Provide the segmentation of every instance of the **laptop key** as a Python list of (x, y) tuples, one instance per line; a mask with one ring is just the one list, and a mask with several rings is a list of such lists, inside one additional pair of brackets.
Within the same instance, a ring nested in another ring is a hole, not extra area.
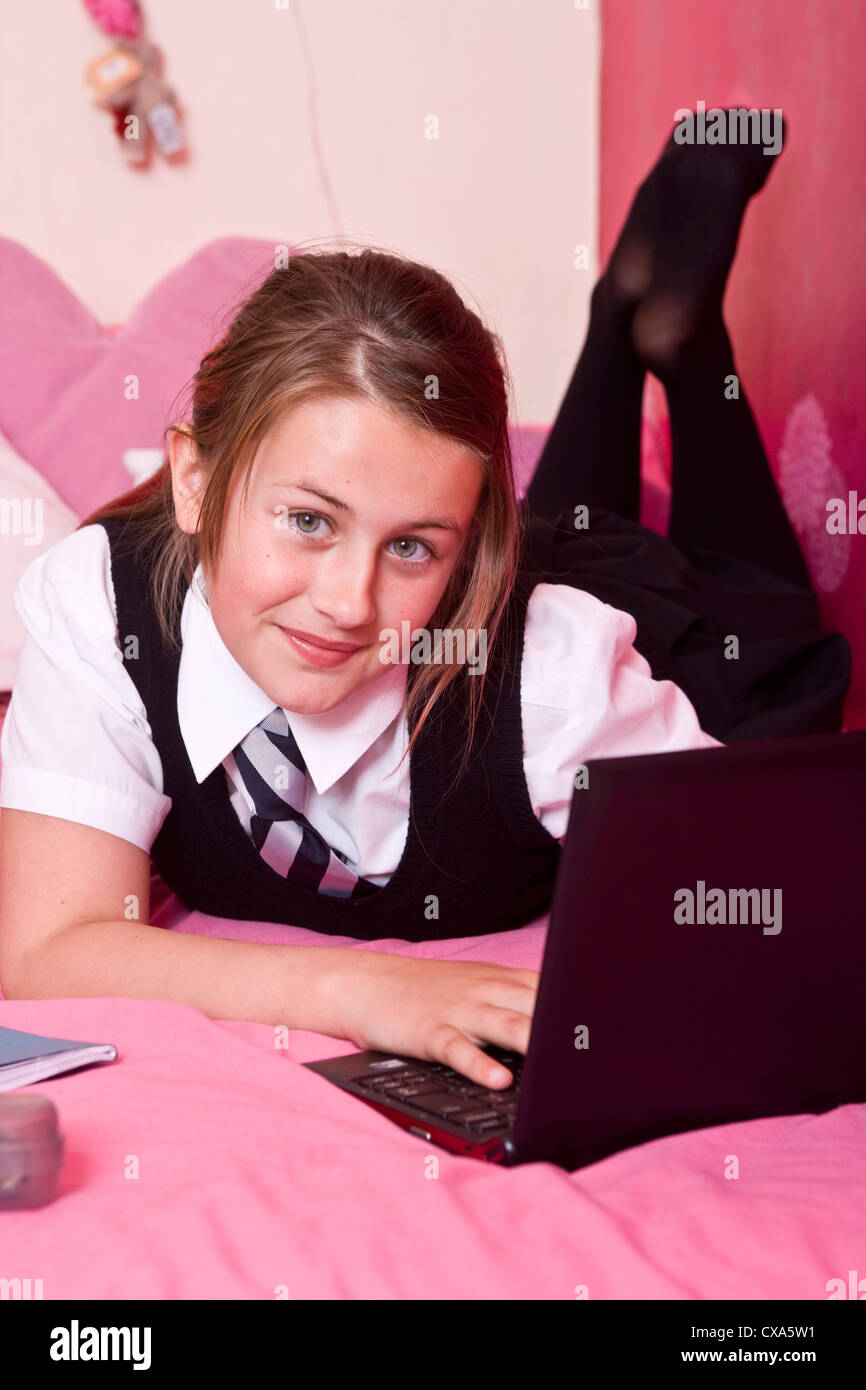
[(426, 1094), (440, 1091), (435, 1081), (430, 1080), (413, 1085), (409, 1085), (392, 1089), (387, 1094), (403, 1100), (413, 1100)]
[(462, 1107), (460, 1102), (442, 1092), (424, 1094), (412, 1102), (421, 1110), (447, 1118), (462, 1122)]

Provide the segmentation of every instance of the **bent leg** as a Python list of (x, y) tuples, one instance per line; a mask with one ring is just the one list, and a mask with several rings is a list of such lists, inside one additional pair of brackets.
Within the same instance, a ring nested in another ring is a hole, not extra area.
[(525, 497), (530, 509), (536, 516), (551, 517), (580, 505), (606, 509), (638, 521), (640, 505), (640, 424), (645, 368), (635, 350), (630, 331), (634, 311), (650, 282), (655, 236), (657, 163), (637, 190), (607, 266), (592, 293), (590, 318), (586, 339)]

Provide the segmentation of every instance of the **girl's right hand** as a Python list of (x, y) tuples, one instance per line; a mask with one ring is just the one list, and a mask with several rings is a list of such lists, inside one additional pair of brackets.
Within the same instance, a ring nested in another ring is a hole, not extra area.
[(478, 1083), (493, 1088), (503, 1088), (513, 1080), (511, 1072), (485, 1054), (472, 1038), (526, 1054), (540, 972), (481, 962), (458, 962), (420, 959), (359, 949), (346, 953), (346, 970), (336, 971), (333, 982), (335, 1036), (347, 1037), (359, 1047), (438, 1061)]

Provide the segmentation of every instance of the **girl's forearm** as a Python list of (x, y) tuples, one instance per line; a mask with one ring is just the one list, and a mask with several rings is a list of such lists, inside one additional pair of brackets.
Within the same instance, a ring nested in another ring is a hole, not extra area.
[(72, 924), (54, 933), (37, 952), (20, 963), (13, 976), (0, 981), (6, 998), (114, 997), (155, 998), (184, 1002), (213, 1018), (254, 1021), (329, 1034), (335, 1025), (335, 978), (348, 973), (354, 952), (337, 948), (248, 943), (193, 935), (123, 920)]

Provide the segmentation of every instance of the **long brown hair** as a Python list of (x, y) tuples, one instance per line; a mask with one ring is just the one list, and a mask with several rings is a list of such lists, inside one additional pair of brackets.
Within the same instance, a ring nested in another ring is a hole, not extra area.
[[(162, 436), (174, 431), (190, 438), (206, 474), (197, 532), (191, 536), (176, 524), (169, 457), (153, 476), (86, 517), (80, 527), (111, 517), (126, 517), (134, 527), (135, 545), (152, 557), (151, 597), (167, 647), (180, 648), (174, 620), (199, 561), (206, 576), (217, 569), (224, 513), (236, 470), (245, 469), (243, 489), (246, 498), (256, 448), (282, 413), (305, 400), (334, 396), (374, 401), (409, 422), (467, 446), (477, 457), (483, 480), (478, 506), (452, 574), (429, 624), (430, 628), (486, 632), (488, 669), (519, 564), (521, 545), (520, 504), (516, 498), (508, 426), (508, 372), (501, 341), (464, 302), (449, 279), (431, 267), (375, 247), (358, 250), (277, 250), (274, 268), (242, 303), (220, 341), (204, 356), (192, 381), (191, 406)], [(411, 750), (435, 703), (463, 673), (463, 667), (447, 662), (409, 663), (406, 706)], [(469, 730), (459, 779), (469, 758), (486, 674), (462, 678)]]

